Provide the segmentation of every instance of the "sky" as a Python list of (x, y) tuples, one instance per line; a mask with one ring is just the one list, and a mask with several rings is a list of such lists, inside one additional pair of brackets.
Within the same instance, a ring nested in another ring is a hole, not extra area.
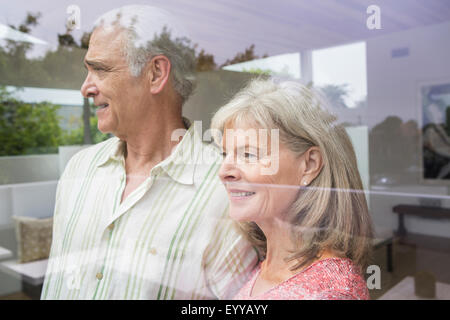
[(367, 94), (367, 78), (366, 55), (366, 47), (365, 42), (357, 42), (357, 43), (314, 51), (312, 56), (313, 72), (313, 80), (316, 85), (321, 86), (329, 84), (340, 85), (349, 84), (349, 89), (348, 96), (343, 99), (348, 107), (354, 107), (357, 102), (366, 98)]

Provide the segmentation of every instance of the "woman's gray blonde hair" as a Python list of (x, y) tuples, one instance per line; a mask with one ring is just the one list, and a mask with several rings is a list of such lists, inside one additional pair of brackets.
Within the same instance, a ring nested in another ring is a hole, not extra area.
[[(319, 92), (300, 83), (287, 81), (279, 83), (261, 78), (253, 80), (214, 115), (211, 127), (223, 133), (224, 127), (229, 124), (236, 125), (254, 125), (269, 129), (279, 129), (280, 142), (299, 156), (311, 147), (316, 146), (320, 148), (323, 160), (323, 167), (320, 172), (307, 188), (299, 187), (298, 197), (287, 214), (291, 228), (293, 241), (297, 246), (288, 259), (298, 261), (293, 270), (297, 269), (309, 264), (319, 256), (324, 249), (331, 250), (340, 256), (349, 258), (363, 268), (368, 264), (371, 255), (373, 232), (372, 223), (357, 166), (356, 156), (351, 142), (344, 127), (337, 123), (337, 119), (327, 108), (326, 101)], [(238, 223), (248, 238), (256, 247), (263, 257), (266, 252), (266, 239), (261, 229), (253, 222)]]

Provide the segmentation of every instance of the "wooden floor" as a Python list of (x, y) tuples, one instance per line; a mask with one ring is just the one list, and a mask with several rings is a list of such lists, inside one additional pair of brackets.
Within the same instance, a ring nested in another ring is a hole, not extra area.
[(31, 298), (25, 294), (21, 292), (17, 292), (19, 293), (16, 293), (0, 297), (0, 300), (31, 300)]
[(410, 234), (402, 238), (395, 238), (393, 248), (393, 272), (387, 272), (387, 261), (385, 248), (379, 248), (375, 253), (373, 262), (381, 267), (381, 289), (377, 289), (369, 290), (372, 299), (376, 299), (402, 280), (407, 276), (413, 276), (420, 271), (425, 271), (433, 274), (437, 281), (450, 284), (450, 239), (446, 238), (425, 236), (414, 234)]

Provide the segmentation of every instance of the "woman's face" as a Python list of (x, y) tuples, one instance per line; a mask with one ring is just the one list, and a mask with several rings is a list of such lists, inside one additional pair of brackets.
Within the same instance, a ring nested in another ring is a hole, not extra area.
[[(236, 127), (232, 125), (225, 126), (222, 144), (224, 158), (219, 173), (219, 177), (226, 187), (230, 201), (230, 215), (232, 219), (239, 221), (252, 221), (257, 223), (276, 218), (283, 219), (287, 211), (297, 198), (302, 177), (302, 157), (295, 154), (279, 141), (273, 141), (276, 137), (272, 134), (264, 138), (264, 133), (257, 128), (248, 126)], [(277, 170), (266, 170), (273, 166), (274, 161), (278, 161)], [(273, 147), (278, 143), (278, 148)]]

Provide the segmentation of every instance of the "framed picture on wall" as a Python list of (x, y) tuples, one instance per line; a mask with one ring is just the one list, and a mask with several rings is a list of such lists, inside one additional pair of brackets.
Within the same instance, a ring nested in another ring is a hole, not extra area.
[(420, 139), (422, 181), (439, 184), (450, 184), (450, 79), (447, 80), (420, 84), (419, 88), (420, 120), (420, 128), (421, 132)]

